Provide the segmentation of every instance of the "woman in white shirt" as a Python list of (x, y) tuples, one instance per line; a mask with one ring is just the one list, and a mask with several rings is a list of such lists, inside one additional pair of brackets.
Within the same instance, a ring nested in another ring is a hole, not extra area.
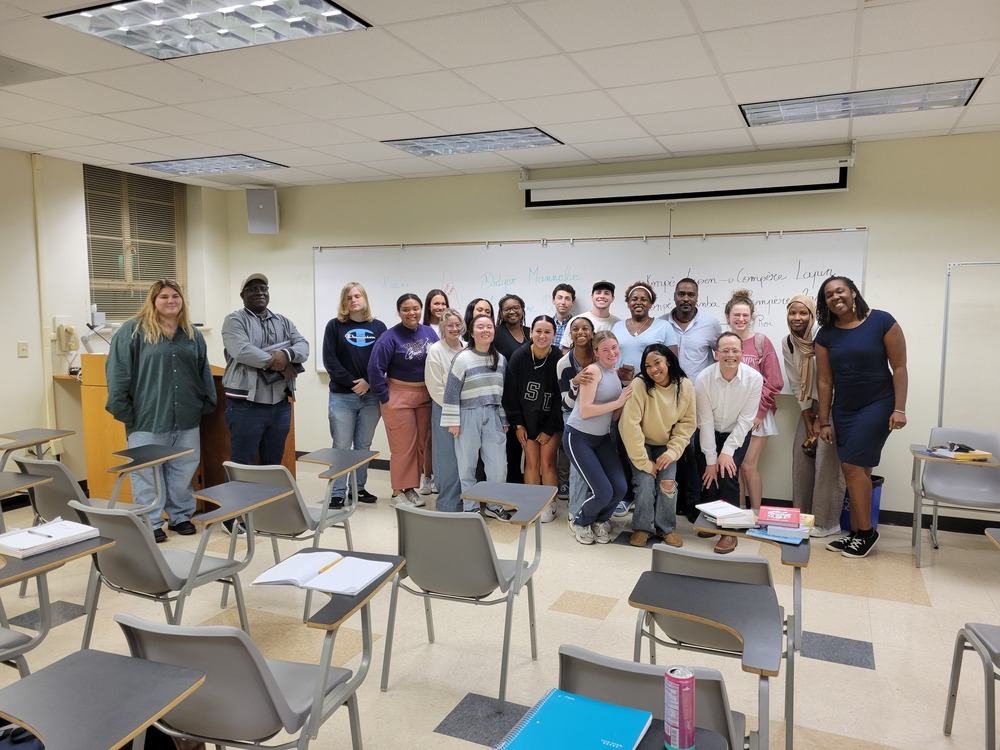
[(438, 326), (441, 338), (428, 349), (425, 366), (425, 382), (432, 400), (431, 411), (431, 436), (433, 463), (433, 474), (438, 492), (436, 507), (438, 511), (462, 512), (461, 488), (454, 446), (454, 440), (447, 427), (441, 425), (442, 407), (444, 403), (444, 391), (453, 358), (467, 346), (462, 337), (466, 328), (461, 315), (456, 309), (447, 308), (442, 311)]

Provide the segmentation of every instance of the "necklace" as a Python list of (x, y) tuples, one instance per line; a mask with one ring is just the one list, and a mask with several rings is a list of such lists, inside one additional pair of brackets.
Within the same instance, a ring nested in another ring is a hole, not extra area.
[[(637, 337), (648, 328), (651, 324), (652, 318), (647, 317), (645, 321), (641, 324), (637, 330), (633, 331), (629, 330), (632, 337)], [(630, 320), (625, 323), (628, 330), (628, 324), (634, 322)]]
[(542, 356), (541, 362), (537, 361), (534, 355), (533, 349), (529, 348), (529, 352), (531, 356), (535, 370), (539, 369), (546, 363), (548, 356), (549, 352)]

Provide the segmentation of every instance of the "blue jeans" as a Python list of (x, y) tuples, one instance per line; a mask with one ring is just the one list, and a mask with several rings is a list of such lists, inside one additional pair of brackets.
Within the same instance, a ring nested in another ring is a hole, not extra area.
[[(503, 430), (497, 406), (476, 406), (460, 409), (460, 432), (455, 441), (455, 451), (462, 492), (465, 492), (477, 482), (476, 475), (477, 462), (481, 454), (487, 480), (493, 482), (506, 482), (507, 476), (506, 435)], [(477, 508), (477, 502), (464, 502), (465, 510), (471, 510)]]
[(462, 488), (458, 468), (456, 440), (446, 428), (441, 426), (442, 407), (432, 400), (431, 411), (431, 429), (433, 472), (438, 491), (436, 502), (437, 510), (447, 512), (460, 512), (464, 509), (461, 497)]
[(231, 460), (237, 463), (251, 465), (257, 463), (261, 465), (274, 465), (281, 464), (291, 420), (291, 406), (287, 399), (272, 405), (255, 403), (244, 399), (231, 399), (227, 399), (225, 419), (230, 433), (231, 449)]
[[(677, 492), (676, 485), (673, 493), (668, 495), (660, 489), (660, 483), (664, 480), (674, 480), (677, 472), (677, 462), (671, 462), (667, 467), (657, 472), (656, 476), (633, 467), (632, 476), (635, 506), (632, 522), (632, 531), (643, 531), (655, 536), (663, 536), (676, 530), (676, 508)], [(645, 444), (645, 448), (648, 458), (654, 463), (659, 456), (666, 452), (666, 446)]]
[(160, 498), (156, 497), (154, 472), (161, 469), (156, 467), (130, 473), (134, 501), (145, 506), (155, 503), (155, 509), (149, 516), (154, 529), (163, 525), (162, 515), (165, 510), (171, 526), (187, 520), (194, 514), (196, 507), (191, 481), (200, 462), (200, 432), (198, 427), (187, 430), (173, 430), (169, 432), (159, 433), (137, 431), (130, 434), (127, 439), (127, 447), (132, 448), (147, 445), (160, 445), (178, 448), (192, 448), (194, 453), (173, 459), (162, 464), (163, 478), (163, 492)]
[[(371, 391), (361, 396), (353, 393), (330, 393), (328, 411), (333, 449), (341, 449), (370, 450), (376, 428), (381, 416), (378, 399)], [(334, 480), (332, 492), (333, 497), (343, 498), (346, 496), (347, 474)], [(359, 492), (365, 489), (369, 465), (365, 464), (356, 470), (357, 484)]]

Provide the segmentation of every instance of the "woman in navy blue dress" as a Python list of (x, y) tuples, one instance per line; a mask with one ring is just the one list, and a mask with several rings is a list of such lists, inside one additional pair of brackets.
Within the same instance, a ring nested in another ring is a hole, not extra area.
[(820, 438), (829, 445), (834, 438), (830, 423), (836, 424), (837, 448), (848, 490), (851, 522), (851, 534), (828, 543), (827, 548), (850, 558), (866, 557), (878, 540), (878, 532), (871, 527), (871, 475), (873, 467), (879, 464), (882, 449), (891, 430), (900, 429), (906, 424), (905, 408), (908, 384), (905, 339), (900, 326), (890, 314), (869, 308), (852, 280), (835, 276), (824, 281), (817, 295), (817, 320), (822, 327), (815, 338), (819, 407), (818, 418)]

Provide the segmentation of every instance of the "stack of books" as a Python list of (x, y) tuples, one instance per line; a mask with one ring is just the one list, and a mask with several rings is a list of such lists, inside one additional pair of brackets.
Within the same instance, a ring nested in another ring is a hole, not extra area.
[(747, 529), (756, 525), (757, 521), (753, 511), (749, 509), (743, 509), (726, 501), (720, 500), (712, 502), (699, 504), (695, 507), (704, 514), (707, 519), (721, 528), (734, 529)]
[(761, 528), (748, 531), (748, 535), (763, 539), (767, 539), (786, 543), (799, 544), (804, 540), (809, 538), (811, 529), (814, 523), (814, 517), (809, 514), (800, 513), (800, 509), (791, 507), (761, 506), (758, 515), (758, 523)]
[(99, 536), (97, 528), (72, 521), (58, 519), (24, 530), (15, 529), (0, 536), (0, 554), (21, 559)]
[(932, 449), (933, 456), (946, 458), (958, 461), (974, 461), (983, 462), (987, 461), (992, 457), (992, 453), (986, 451), (974, 449), (966, 450), (952, 450), (942, 447)]

